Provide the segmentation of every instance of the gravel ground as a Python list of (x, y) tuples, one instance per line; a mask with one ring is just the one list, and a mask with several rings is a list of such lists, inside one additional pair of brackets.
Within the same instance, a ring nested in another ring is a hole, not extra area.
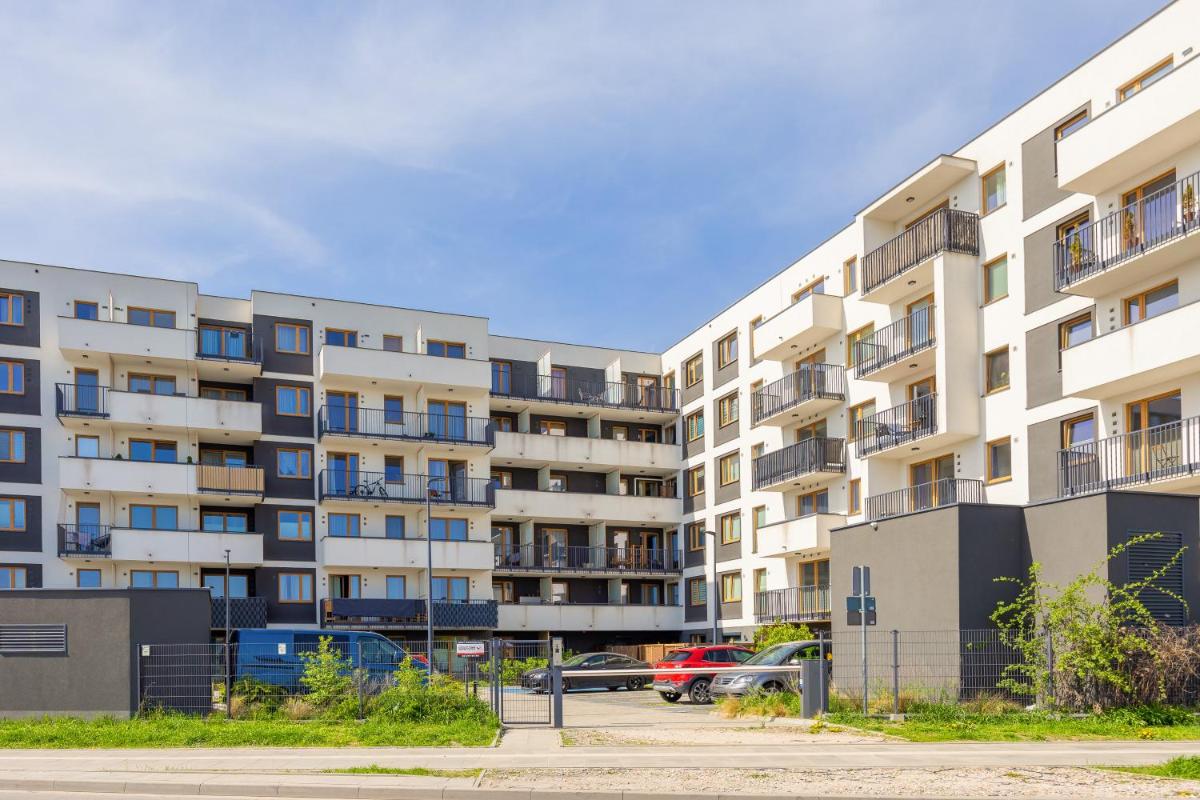
[(1141, 798), (1200, 797), (1200, 781), (1162, 779), (1086, 768), (1062, 767), (998, 769), (984, 768), (930, 769), (708, 769), (542, 769), (489, 771), (484, 774), (480, 788), (534, 788), (576, 791), (625, 790), (648, 792), (712, 792), (836, 797), (841, 796), (942, 797), (985, 798)]
[(809, 725), (787, 724), (771, 724), (764, 726), (760, 724), (731, 727), (712, 727), (613, 729), (575, 729), (561, 733), (564, 746), (655, 746), (704, 745), (715, 746), (732, 745), (834, 743), (858, 743), (887, 741), (886, 737), (854, 731), (842, 731), (831, 727), (818, 728), (818, 732), (811, 731)]

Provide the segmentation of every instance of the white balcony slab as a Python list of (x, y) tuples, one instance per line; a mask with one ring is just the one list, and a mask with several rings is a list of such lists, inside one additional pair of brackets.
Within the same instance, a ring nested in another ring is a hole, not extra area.
[(493, 465), (508, 465), (528, 467), (585, 465), (594, 470), (609, 471), (619, 469), (627, 473), (645, 472), (660, 475), (675, 473), (681, 468), (681, 454), (679, 445), (581, 437), (554, 436), (528, 433), (497, 432), (495, 448), (491, 455)]
[(837, 334), (842, 329), (842, 298), (825, 294), (813, 294), (791, 305), (762, 323), (753, 332), (754, 358), (780, 361), (789, 359), (809, 347)]
[(380, 385), (416, 385), (485, 391), (491, 387), (491, 362), (473, 359), (446, 358), (422, 354), (326, 345), (320, 349), (318, 363), (320, 378), (324, 381), (339, 380), (355, 382), (369, 380)]
[(683, 606), (619, 605), (544, 604), (499, 604), (498, 609), (498, 629), (502, 631), (631, 631), (650, 631), (677, 632), (683, 625)]
[(682, 502), (676, 498), (642, 497), (627, 495), (590, 494), (574, 492), (559, 492), (498, 489), (496, 493), (496, 507), (493, 517), (504, 520), (535, 520), (588, 525), (603, 522), (612, 524), (641, 525), (651, 527), (679, 523), (682, 513)]
[(787, 520), (758, 528), (758, 554), (767, 557), (817, 556), (829, 553), (830, 543), (830, 531), (845, 524), (846, 518), (843, 514), (821, 513)]
[(263, 536), (255, 533), (226, 533), (193, 531), (146, 530), (114, 527), (111, 531), (112, 560), (118, 561), (150, 563), (225, 564), (225, 551), (229, 551), (230, 563), (236, 567), (261, 564), (263, 560)]
[[(391, 539), (375, 537), (326, 537), (321, 538), (321, 562), (329, 567), (378, 567), (402, 569), (424, 569), (428, 562), (427, 540), (423, 539)], [(432, 541), (434, 569), (490, 570), (494, 562), (494, 547), (490, 541)]]
[(83, 359), (94, 353), (105, 353), (117, 358), (147, 360), (160, 364), (181, 365), (195, 360), (196, 339), (194, 330), (152, 327), (108, 321), (58, 317), (59, 350), (71, 357)]
[(107, 396), (109, 418), (114, 424), (163, 429), (193, 430), (203, 435), (222, 435), (227, 432), (255, 438), (261, 433), (262, 409), (260, 403), (190, 397), (110, 391)]
[(64, 457), (59, 458), (59, 486), (66, 491), (80, 493), (103, 492), (133, 495), (203, 496), (236, 504), (249, 505), (261, 501), (263, 486), (263, 470), (259, 468), (233, 468), (181, 463), (165, 463), (117, 459)]

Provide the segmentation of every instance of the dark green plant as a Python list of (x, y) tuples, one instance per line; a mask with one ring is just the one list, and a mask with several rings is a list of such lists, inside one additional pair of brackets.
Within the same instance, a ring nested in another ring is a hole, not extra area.
[(367, 717), (394, 722), (447, 723), (465, 720), (482, 723), (491, 723), (496, 719), (485, 702), (467, 693), (463, 684), (443, 674), (428, 676), (425, 671), (414, 667), (407, 659), (396, 671), (393, 685), (368, 700)]
[(776, 644), (814, 639), (815, 635), (807, 625), (781, 622), (775, 622), (770, 624), (759, 626), (755, 631), (752, 646), (757, 651), (765, 649)]
[(327, 636), (319, 637), (317, 650), (299, 652), (300, 657), (304, 663), (303, 672), (298, 681), (307, 691), (306, 700), (325, 715), (346, 716), (353, 712), (353, 704), (357, 702), (350, 662), (339, 650), (332, 646), (332, 638)]

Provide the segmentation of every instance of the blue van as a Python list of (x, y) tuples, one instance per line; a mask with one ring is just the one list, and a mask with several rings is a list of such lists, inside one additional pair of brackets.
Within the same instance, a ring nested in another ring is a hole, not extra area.
[(234, 682), (247, 678), (295, 692), (302, 688), (299, 680), (304, 670), (304, 661), (300, 653), (317, 652), (321, 638), (330, 638), (332, 647), (344, 656), (354, 670), (364, 670), (369, 684), (385, 684), (406, 658), (412, 658), (413, 666), (428, 673), (428, 660), (422, 655), (411, 655), (396, 643), (378, 633), (359, 631), (346, 631), (315, 629), (262, 628), (258, 629), (237, 629), (231, 632), (230, 642), (233, 646)]

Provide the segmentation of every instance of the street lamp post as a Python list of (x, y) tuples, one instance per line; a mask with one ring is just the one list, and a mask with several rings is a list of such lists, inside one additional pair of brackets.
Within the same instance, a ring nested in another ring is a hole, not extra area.
[(230, 639), (231, 635), (230, 626), (230, 549), (224, 549), (225, 561), (225, 571), (223, 595), (224, 615), (225, 663), (225, 699), (227, 714), (227, 718), (231, 718), (232, 711), (231, 698), (231, 648)]
[(428, 476), (425, 501), (426, 509), (427, 569), (426, 582), (427, 606), (426, 612), (427, 620), (427, 657), (431, 676), (434, 664), (434, 653), (433, 649), (434, 635), (433, 612), (433, 564), (431, 508), (433, 499), (441, 496), (439, 491), (432, 486), (435, 481), (442, 481), (443, 488), (445, 488), (444, 478), (439, 476)]
[(711, 599), (712, 627), (712, 644), (719, 644), (719, 597), (718, 592), (716, 562), (718, 541), (716, 532), (709, 530), (702, 530), (703, 534), (712, 538), (713, 545), (710, 574), (710, 587), (709, 592)]

